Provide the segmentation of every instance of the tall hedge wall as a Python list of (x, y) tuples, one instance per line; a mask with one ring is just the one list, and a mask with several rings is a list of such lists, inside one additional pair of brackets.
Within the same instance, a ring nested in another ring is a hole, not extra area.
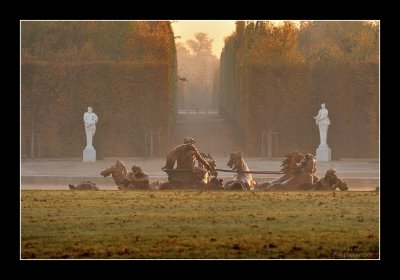
[(86, 143), (85, 133), (83, 123), (83, 115), (88, 106), (92, 106), (99, 119), (94, 140), (94, 147), (105, 156), (144, 156), (144, 136), (146, 132), (161, 132), (162, 148), (167, 147), (169, 136), (169, 128), (172, 122), (171, 113), (174, 109), (171, 86), (172, 72), (167, 65), (138, 65), (133, 63), (95, 62), (62, 64), (46, 62), (42, 63), (27, 63), (22, 65), (22, 113), (23, 120), (22, 135), (29, 136), (31, 132), (31, 124), (33, 120), (35, 133), (40, 133), (41, 157), (76, 157), (81, 155)]
[(32, 132), (39, 135), (41, 157), (81, 157), (86, 144), (83, 115), (91, 105), (99, 118), (93, 142), (98, 158), (112, 156), (145, 156), (145, 134), (151, 132), (160, 133), (160, 148), (162, 156), (167, 153), (170, 131), (176, 115), (177, 69), (175, 42), (170, 22), (165, 22), (23, 22), (22, 27), (21, 98), (21, 122), (22, 152), (30, 154), (30, 137)]
[[(245, 152), (251, 156), (261, 156), (261, 133), (270, 129), (279, 133), (279, 156), (295, 150), (314, 153), (319, 144), (319, 131), (313, 116), (317, 115), (321, 103), (325, 101), (331, 122), (328, 134), (328, 144), (332, 149), (333, 160), (347, 157), (378, 158), (379, 148), (379, 63), (373, 55), (371, 59), (360, 59), (354, 54), (359, 54), (359, 41), (355, 40), (354, 47), (349, 49), (356, 53), (347, 53), (334, 43), (324, 44), (313, 44), (302, 51), (298, 47), (299, 30), (289, 22), (280, 27), (276, 27), (267, 22), (248, 23), (237, 22), (236, 32), (225, 40), (225, 46), (221, 55), (219, 95), (219, 108), (221, 113), (236, 126), (237, 137), (242, 140)], [(323, 27), (330, 31), (328, 22), (321, 27), (321, 24), (312, 25), (305, 30), (314, 36)], [(356, 27), (364, 32), (375, 31), (370, 26), (357, 23)], [(377, 50), (369, 50), (370, 54)], [(316, 38), (322, 38), (319, 34)]]

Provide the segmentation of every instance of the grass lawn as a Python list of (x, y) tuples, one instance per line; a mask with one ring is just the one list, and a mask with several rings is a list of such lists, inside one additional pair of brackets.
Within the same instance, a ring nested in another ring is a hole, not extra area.
[(139, 259), (216, 259), (325, 258), (379, 258), (379, 193), (371, 192), (281, 192), (277, 193), (257, 191), (252, 192), (148, 191), (118, 191), (22, 190), (21, 195), (21, 259), (79, 258), (102, 259), (114, 258)]

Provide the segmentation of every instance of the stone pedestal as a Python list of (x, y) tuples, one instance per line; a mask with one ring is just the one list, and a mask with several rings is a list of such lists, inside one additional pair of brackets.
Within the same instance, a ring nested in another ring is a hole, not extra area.
[(83, 151), (83, 162), (95, 162), (96, 160), (96, 151), (93, 146), (89, 147), (87, 145)]
[(316, 151), (316, 157), (317, 161), (331, 161), (331, 150), (327, 145), (325, 146), (319, 146)]

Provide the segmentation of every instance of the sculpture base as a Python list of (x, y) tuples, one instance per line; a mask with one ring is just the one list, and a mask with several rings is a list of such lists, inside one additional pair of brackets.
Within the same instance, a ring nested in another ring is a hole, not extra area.
[(327, 146), (323, 147), (318, 147), (316, 151), (316, 157), (317, 161), (331, 161), (331, 149)]
[(96, 160), (96, 149), (95, 151), (94, 147), (86, 147), (83, 151), (83, 162), (95, 162)]

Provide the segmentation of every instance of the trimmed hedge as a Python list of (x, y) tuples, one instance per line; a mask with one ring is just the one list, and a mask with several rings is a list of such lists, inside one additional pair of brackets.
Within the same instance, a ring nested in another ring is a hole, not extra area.
[(236, 137), (242, 141), (244, 150), (248, 156), (261, 156), (261, 134), (270, 128), (279, 133), (279, 156), (295, 150), (314, 153), (319, 144), (319, 131), (313, 116), (317, 115), (321, 103), (325, 101), (331, 122), (328, 134), (328, 144), (332, 149), (332, 159), (338, 159), (347, 157), (362, 158), (374, 158), (379, 156), (379, 65), (377, 61), (360, 60), (350, 56), (336, 60), (307, 61), (297, 48), (297, 30), (289, 24), (279, 28), (261, 22), (245, 24), (238, 21), (236, 32), (225, 40), (225, 46), (221, 55), (219, 86), (219, 109), (222, 115), (236, 127)]
[(22, 136), (28, 136), (31, 131), (30, 121), (34, 121), (35, 132), (40, 134), (41, 157), (73, 157), (80, 156), (86, 144), (85, 133), (83, 123), (83, 113), (87, 111), (87, 106), (92, 106), (99, 119), (94, 140), (94, 147), (104, 156), (144, 156), (144, 136), (146, 132), (161, 132), (162, 150), (163, 155), (169, 140), (169, 133), (173, 120), (171, 112), (175, 111), (172, 99), (173, 94), (171, 85), (173, 77), (173, 73), (169, 66), (165, 64), (153, 65), (149, 64), (144, 66), (140, 64), (116, 62), (66, 63), (35, 62), (22, 64)]
[(41, 157), (81, 157), (86, 141), (83, 120), (83, 115), (91, 105), (99, 118), (93, 142), (98, 158), (106, 156), (145, 156), (145, 133), (159, 132), (161, 136), (160, 146), (161, 154), (166, 155), (170, 131), (174, 122), (176, 113), (177, 75), (177, 62), (174, 35), (169, 21), (126, 21), (106, 22), (101, 21), (77, 22), (54, 22), (26, 21), (21, 24), (22, 35), (21, 92), (21, 111), (22, 153), (30, 154), (30, 136), (33, 131), (40, 135), (40, 147)]

